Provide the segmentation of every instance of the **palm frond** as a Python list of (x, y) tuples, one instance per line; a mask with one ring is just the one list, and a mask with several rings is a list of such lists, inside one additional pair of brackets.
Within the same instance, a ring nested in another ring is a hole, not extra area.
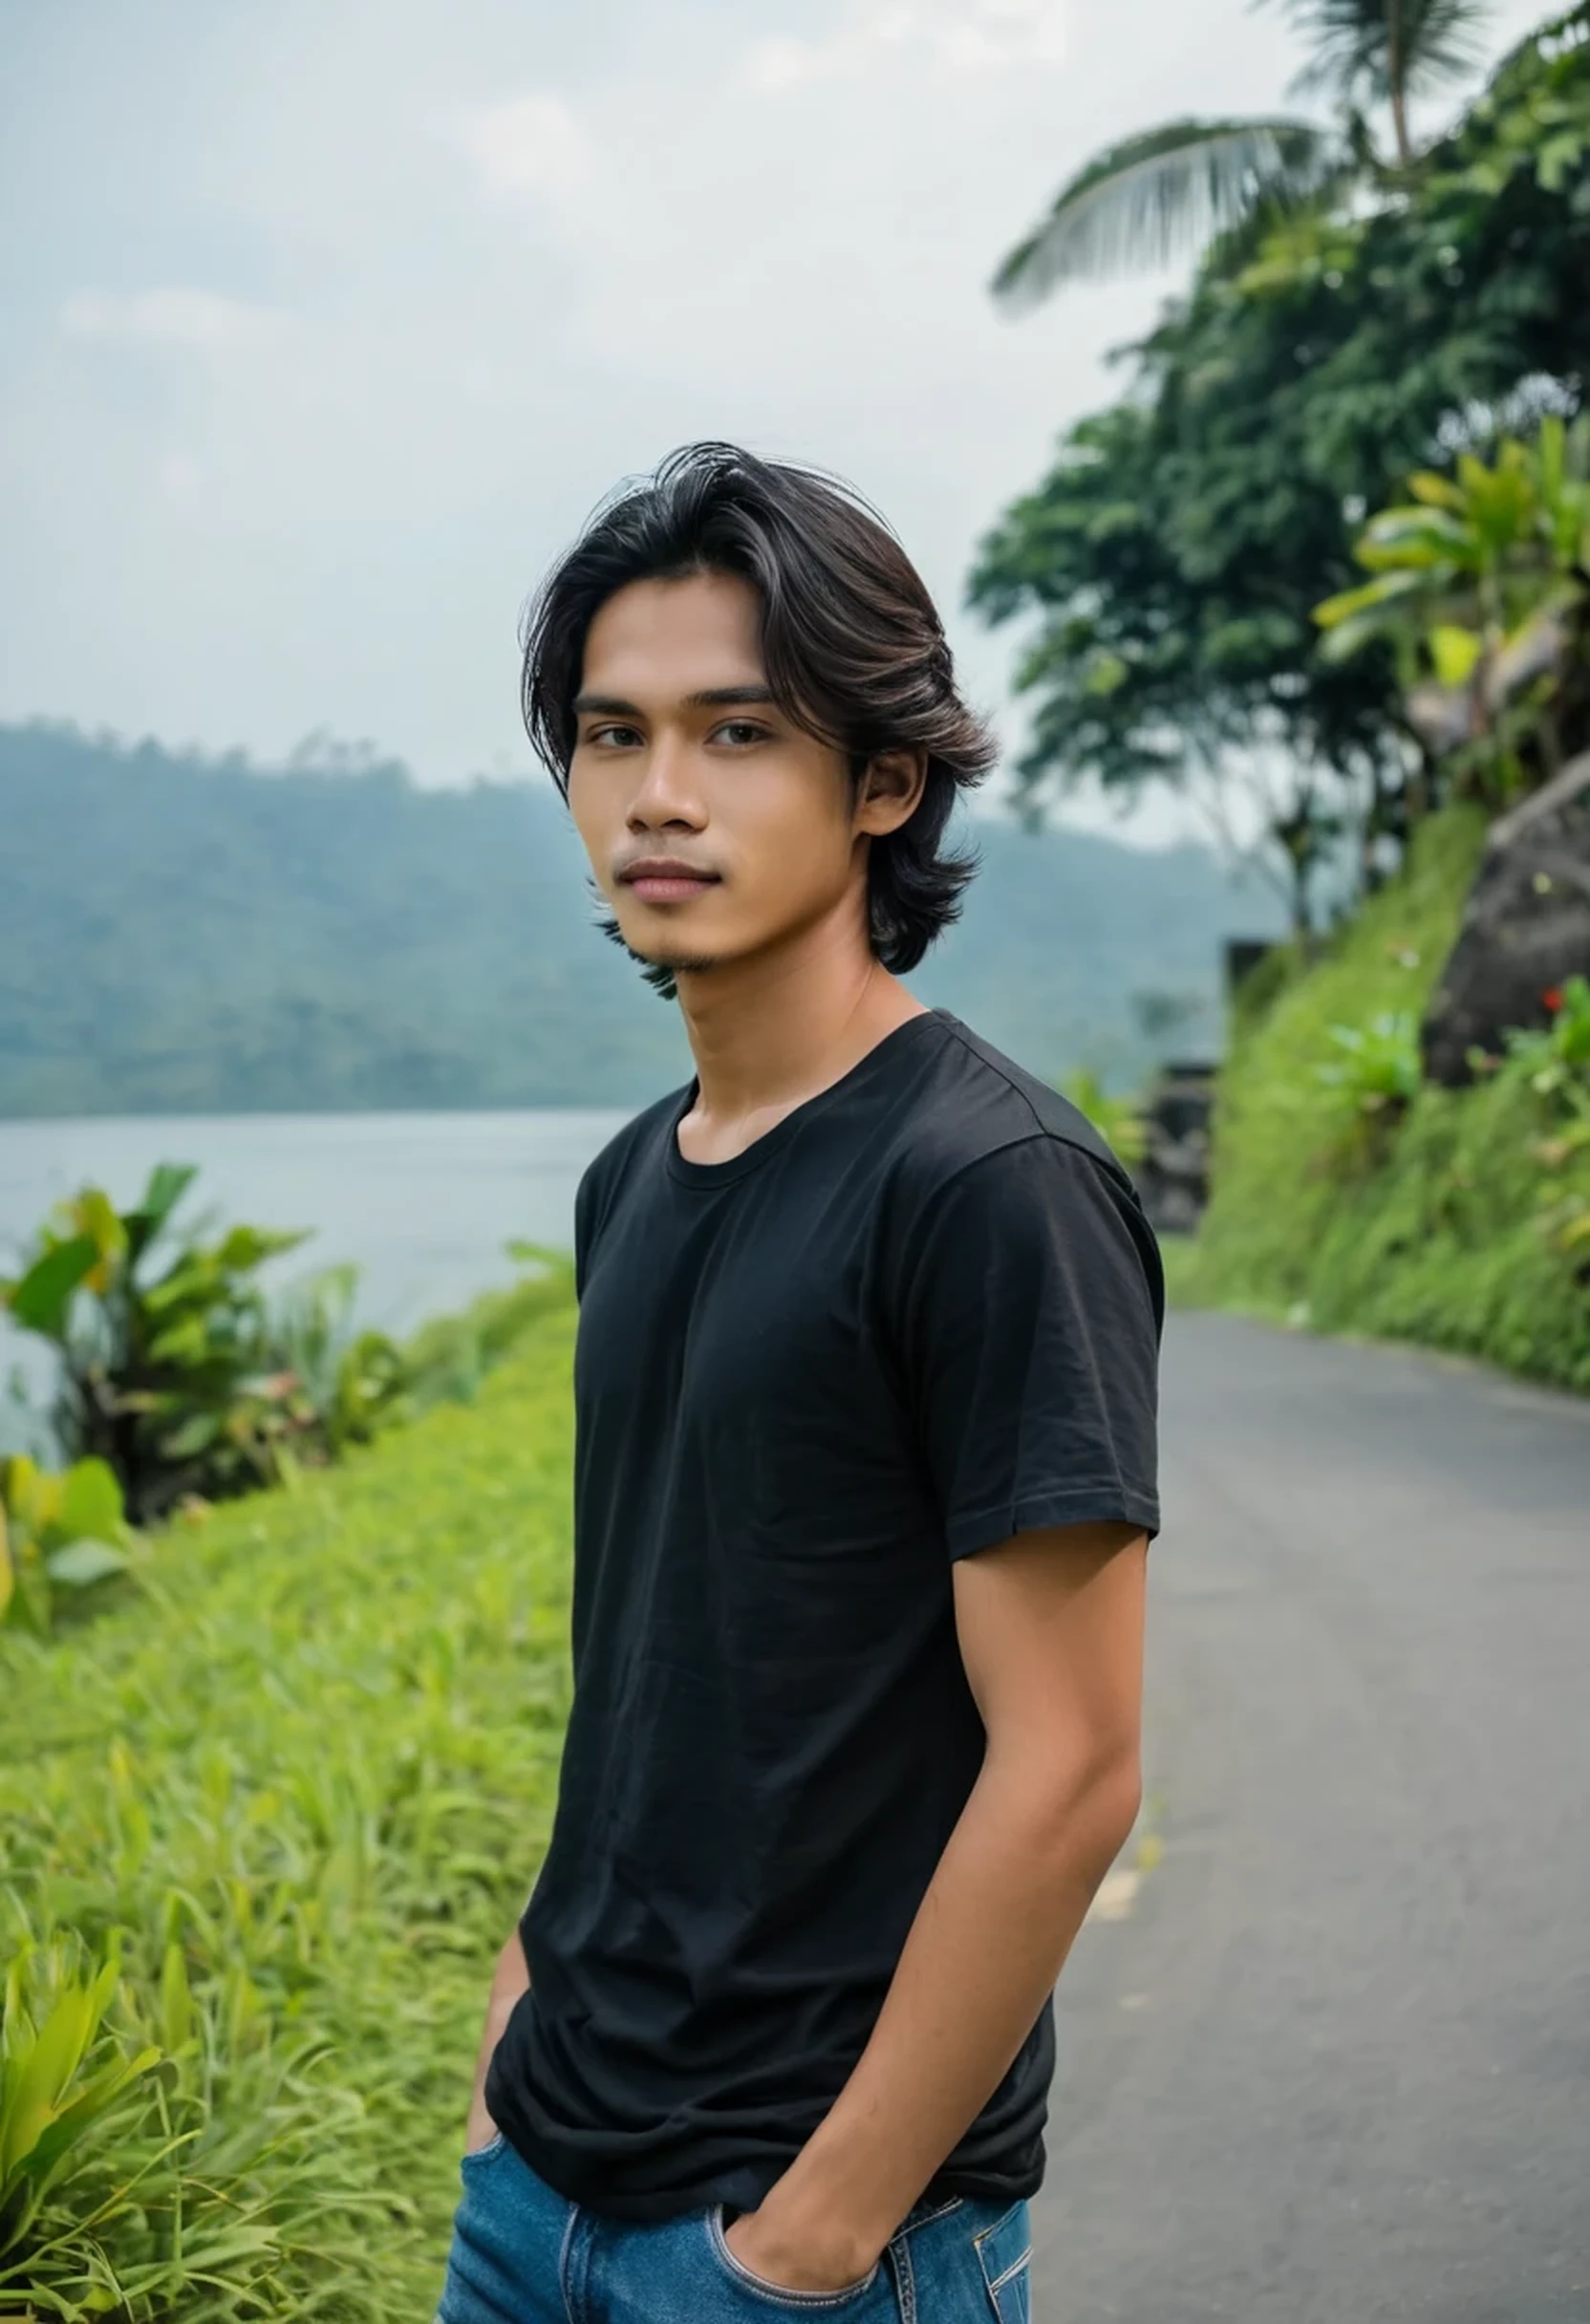
[(1469, 75), (1484, 62), (1483, 35), (1495, 11), (1493, 0), (1254, 0), (1254, 5), (1278, 7), (1309, 44), (1312, 57), (1294, 84), (1294, 93), (1327, 92), (1343, 103), (1387, 101), (1397, 85), (1411, 96)]
[(1183, 120), (1130, 138), (1098, 155), (1060, 190), (1046, 217), (1004, 258), (992, 283), (993, 295), (1010, 312), (1030, 308), (1064, 282), (1164, 266), (1234, 224), (1266, 192), (1304, 193), (1322, 181), (1338, 158), (1337, 140), (1315, 124), (1290, 118), (1212, 121)]

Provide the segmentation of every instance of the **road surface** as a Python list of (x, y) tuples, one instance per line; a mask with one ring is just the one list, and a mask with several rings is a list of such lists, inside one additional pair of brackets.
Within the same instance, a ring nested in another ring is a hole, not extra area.
[(1150, 1820), (1164, 1845), (1123, 1917), (1089, 1924), (1062, 1980), (1047, 2184), (1033, 2206), (1035, 2324), (1590, 2324), (1590, 1406), (1427, 1356), (1294, 1337), (1223, 1317), (1176, 1315), (1167, 1334), (1164, 1536), (1152, 1552), (1147, 1773)]

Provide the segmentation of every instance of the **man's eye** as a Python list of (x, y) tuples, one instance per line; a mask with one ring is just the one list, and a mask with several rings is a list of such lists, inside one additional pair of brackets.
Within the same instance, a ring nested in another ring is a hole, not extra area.
[(627, 747), (638, 743), (641, 739), (634, 728), (616, 724), (606, 724), (591, 728), (586, 738), (587, 743), (621, 747)]
[(716, 729), (713, 740), (728, 743), (732, 747), (746, 747), (768, 739), (768, 730), (754, 721), (728, 721)]

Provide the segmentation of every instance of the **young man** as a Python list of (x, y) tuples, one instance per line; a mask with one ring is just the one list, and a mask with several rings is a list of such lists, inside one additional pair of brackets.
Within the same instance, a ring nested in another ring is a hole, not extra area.
[(972, 865), (942, 851), (950, 807), (991, 765), (990, 741), (958, 698), (939, 619), (904, 551), (870, 510), (824, 478), (711, 444), (689, 447), (604, 509), (545, 585), (528, 626), (523, 694), (529, 731), (565, 792), (618, 938), (683, 1010), (697, 1077), (631, 1121), (584, 1174), (576, 1203), (574, 1691), (551, 1845), (491, 1990), (440, 2324), (703, 2324), (784, 2312), (926, 2324), (1027, 2317), (1027, 2199), (1042, 2182), (1055, 1976), (1137, 1809), (1144, 1577), (1154, 1497), (1159, 1259), (1129, 1183), (1097, 1135), (1063, 1098), (898, 981), (954, 915)]

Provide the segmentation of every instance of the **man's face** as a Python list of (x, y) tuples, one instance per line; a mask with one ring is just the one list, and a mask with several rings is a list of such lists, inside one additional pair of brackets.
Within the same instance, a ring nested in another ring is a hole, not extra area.
[[(701, 574), (629, 585), (605, 603), (588, 633), (569, 786), (569, 807), (627, 946), (647, 961), (698, 970), (767, 950), (841, 912), (854, 911), (864, 930), (866, 864), (847, 770), (839, 753), (794, 725), (770, 697), (762, 661), (759, 598), (750, 585), (732, 575)], [(668, 858), (698, 876), (645, 878), (644, 865)]]

